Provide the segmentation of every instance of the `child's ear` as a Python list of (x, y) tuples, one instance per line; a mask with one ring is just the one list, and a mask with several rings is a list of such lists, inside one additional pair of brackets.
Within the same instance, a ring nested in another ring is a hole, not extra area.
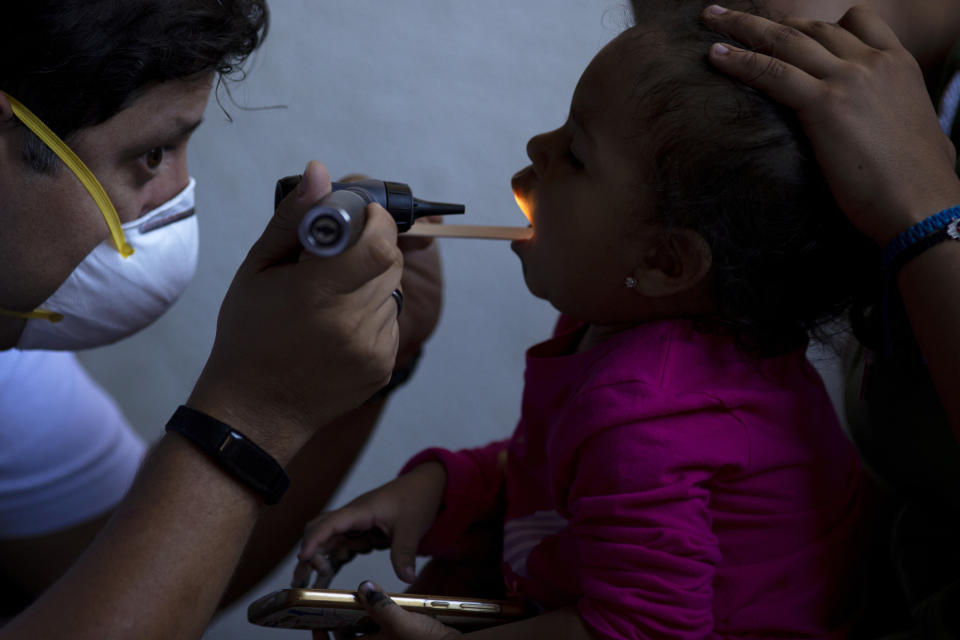
[(635, 270), (632, 276), (636, 283), (633, 289), (647, 297), (665, 297), (681, 293), (695, 287), (703, 281), (709, 272), (712, 262), (712, 252), (704, 238), (698, 233), (689, 229), (674, 229), (666, 232), (655, 245), (647, 250), (642, 262)]

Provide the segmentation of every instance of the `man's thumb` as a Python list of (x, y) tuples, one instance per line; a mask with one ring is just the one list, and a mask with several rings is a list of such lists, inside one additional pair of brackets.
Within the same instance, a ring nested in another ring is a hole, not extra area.
[(266, 228), (251, 250), (248, 260), (252, 261), (258, 270), (279, 263), (296, 261), (302, 250), (298, 229), (302, 219), (306, 212), (331, 190), (330, 177), (327, 169), (321, 162), (312, 161), (307, 164), (299, 184), (277, 207)]

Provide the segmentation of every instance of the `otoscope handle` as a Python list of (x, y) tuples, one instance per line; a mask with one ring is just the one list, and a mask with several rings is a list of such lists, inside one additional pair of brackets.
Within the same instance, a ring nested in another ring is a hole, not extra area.
[(357, 188), (333, 190), (307, 212), (301, 220), (298, 231), (302, 246), (309, 252), (322, 257), (334, 256), (344, 251), (354, 244), (362, 233), (366, 219), (366, 205), (372, 202), (365, 190)]

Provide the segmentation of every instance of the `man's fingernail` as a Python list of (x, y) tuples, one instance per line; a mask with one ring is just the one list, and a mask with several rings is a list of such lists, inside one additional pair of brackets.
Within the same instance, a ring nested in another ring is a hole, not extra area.
[(728, 12), (727, 8), (717, 5), (711, 5), (707, 7), (707, 12), (712, 15), (722, 15)]
[(376, 586), (373, 582), (369, 581), (365, 581), (360, 584), (358, 588), (358, 592), (366, 598), (367, 597), (376, 590)]
[(711, 47), (713, 55), (721, 56), (725, 56), (730, 53), (730, 49), (728, 46), (721, 43), (716, 43)]
[(297, 187), (297, 193), (299, 197), (305, 194), (307, 186), (307, 181), (306, 177), (309, 169), (310, 164), (308, 163), (304, 170), (299, 183)]

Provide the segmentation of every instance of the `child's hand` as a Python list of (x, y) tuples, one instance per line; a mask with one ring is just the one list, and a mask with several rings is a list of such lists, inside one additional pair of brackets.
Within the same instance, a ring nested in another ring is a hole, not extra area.
[(460, 632), (439, 622), (434, 618), (421, 614), (406, 611), (397, 606), (378, 586), (366, 580), (358, 588), (359, 599), (371, 617), (380, 626), (380, 631), (373, 636), (363, 636), (383, 640), (451, 640), (463, 636)]
[(702, 16), (712, 29), (728, 35), (756, 50), (750, 51), (714, 44), (708, 57), (714, 66), (796, 110), (836, 200), (854, 224), (882, 245), (919, 220), (958, 203), (960, 183), (954, 173), (955, 149), (939, 127), (919, 66), (886, 23), (872, 9), (860, 6), (850, 9), (837, 24), (790, 18), (781, 24), (737, 11), (718, 12), (709, 6)]
[(294, 573), (293, 586), (307, 586), (311, 571), (316, 571), (318, 585), (329, 584), (338, 567), (358, 553), (365, 553), (374, 549), (391, 548), (391, 561), (398, 577), (409, 584), (416, 578), (415, 559), (420, 540), (436, 518), (446, 486), (446, 471), (441, 463), (427, 461), (387, 484), (357, 498), (342, 508), (321, 515), (307, 524), (297, 566)]

